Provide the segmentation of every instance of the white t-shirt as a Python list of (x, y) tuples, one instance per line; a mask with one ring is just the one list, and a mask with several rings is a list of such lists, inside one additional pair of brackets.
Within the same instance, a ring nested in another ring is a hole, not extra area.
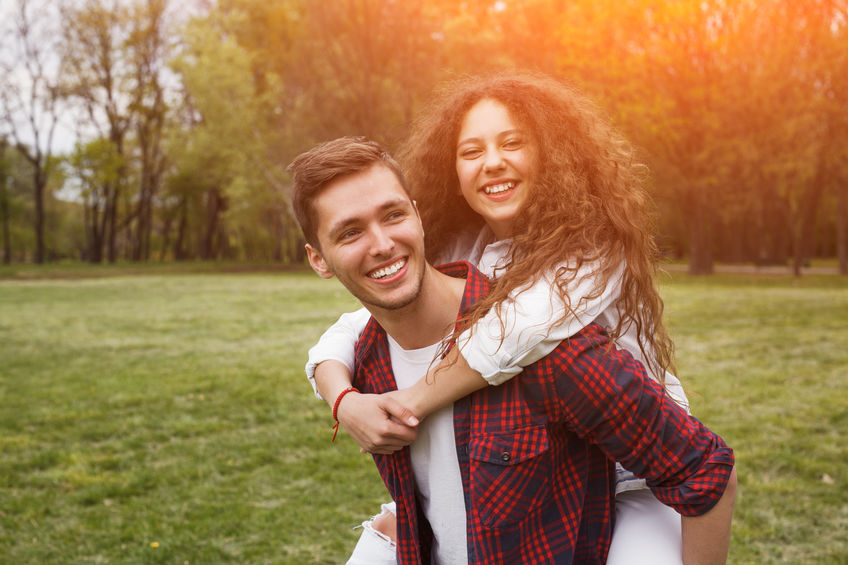
[[(466, 512), (453, 425), (453, 404), (428, 416), (419, 426), (417, 439), (410, 445), (411, 464), (420, 502), (434, 534), (432, 562), (436, 564), (467, 564)], [(425, 373), (439, 350), (439, 343), (421, 349), (405, 350), (388, 335), (389, 349), (393, 372), (399, 389), (411, 387)]]

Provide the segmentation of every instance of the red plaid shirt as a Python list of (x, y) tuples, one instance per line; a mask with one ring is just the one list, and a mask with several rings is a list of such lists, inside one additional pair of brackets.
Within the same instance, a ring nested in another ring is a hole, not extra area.
[[(509, 382), (474, 393), (454, 404), (454, 426), (467, 514), (468, 557), (470, 563), (601, 564), (606, 560), (614, 518), (614, 459), (647, 481), (657, 498), (687, 516), (705, 514), (723, 494), (734, 462), (733, 451), (717, 436), (680, 408), (627, 352), (608, 348), (610, 339), (601, 327), (591, 324)], [(398, 559), (401, 564), (429, 564), (432, 533), (417, 501), (409, 451), (408, 447), (392, 455), (374, 455), (380, 473), (398, 508)], [(385, 333), (372, 317), (357, 344), (354, 384), (364, 393), (380, 393), (396, 389)], [(488, 280), (468, 263), (455, 263), (438, 268), (447, 275), (467, 279), (461, 310), (465, 310), (488, 291)]]

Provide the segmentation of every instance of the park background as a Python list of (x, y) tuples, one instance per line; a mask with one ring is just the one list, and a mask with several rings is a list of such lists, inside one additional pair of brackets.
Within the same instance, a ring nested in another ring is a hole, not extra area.
[[(157, 0), (1, 0), (0, 5), (0, 321), (0, 562), (23, 563), (341, 563), (358, 535), (354, 529), (386, 496), (372, 463), (343, 435), (331, 445), (329, 408), (313, 398), (302, 373), (306, 350), (339, 313), (357, 306), (337, 283), (322, 281), (304, 269), (302, 241), (289, 211), (285, 166), (297, 153), (327, 138), (360, 133), (397, 148), (420, 106), (442, 79), (511, 66), (536, 69), (569, 81), (588, 93), (639, 148), (652, 173), (650, 184), (667, 272), (660, 280), (682, 377), (697, 415), (735, 447), (741, 476), (730, 563), (848, 563), (848, 444), (848, 288), (845, 277), (817, 272), (848, 273), (848, 87), (848, 3), (841, 1), (555, 1), (227, 0), (194, 3)], [(709, 274), (746, 269), (754, 274)]]
[(286, 166), (296, 154), (320, 141), (351, 134), (367, 136), (395, 149), (422, 103), (441, 81), (458, 75), (511, 67), (534, 69), (562, 78), (585, 90), (635, 143), (650, 166), (660, 241), (668, 257), (687, 260), (691, 274), (711, 272), (716, 261), (800, 268), (818, 258), (836, 259), (841, 273), (848, 273), (848, 8), (845, 0), (585, 1), (547, 0), (398, 1), (390, 0), (233, 0), (182, 2), (159, 0), (2, 0), (0, 50), (0, 254), (5, 262), (82, 260), (94, 263), (123, 261), (244, 260), (301, 264), (303, 245), (288, 206)]

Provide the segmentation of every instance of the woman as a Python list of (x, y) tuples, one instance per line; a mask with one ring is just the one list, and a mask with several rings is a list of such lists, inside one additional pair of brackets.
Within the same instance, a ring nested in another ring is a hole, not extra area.
[[(455, 82), (443, 89), (421, 116), (399, 156), (424, 223), (428, 259), (435, 264), (461, 259), (471, 261), (494, 280), (489, 296), (467, 312), (455, 336), (459, 347), (414, 388), (398, 392), (394, 399), (420, 417), (487, 384), (500, 384), (550, 352), (557, 344), (593, 321), (605, 326), (621, 348), (628, 349), (679, 401), (686, 402), (676, 379), (665, 371), (672, 366), (673, 347), (662, 323), (662, 302), (653, 280), (659, 252), (651, 235), (643, 186), (644, 167), (635, 160), (632, 148), (600, 115), (596, 108), (573, 90), (550, 78), (528, 73), (512, 73)], [(617, 489), (617, 521), (608, 563), (681, 563), (680, 521), (674, 511), (660, 504), (639, 480), (620, 468)], [(309, 370), (322, 360), (336, 359), (351, 368), (353, 343), (368, 315), (342, 318), (310, 353)], [(318, 370), (318, 381), (350, 384), (350, 371), (335, 363), (323, 363)], [(357, 419), (356, 401), (338, 403), (339, 419), (348, 430), (368, 428), (369, 422)], [(392, 450), (403, 444), (401, 432), (394, 441), (362, 447)], [(377, 522), (391, 522), (391, 515), (384, 512)]]

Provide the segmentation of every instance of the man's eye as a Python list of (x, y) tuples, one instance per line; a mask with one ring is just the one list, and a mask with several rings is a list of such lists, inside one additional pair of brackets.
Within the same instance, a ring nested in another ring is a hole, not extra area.
[(395, 211), (390, 213), (387, 217), (388, 220), (399, 220), (404, 218), (405, 217), (405, 213), (401, 211)]
[(348, 240), (354, 238), (358, 234), (358, 230), (348, 230), (344, 232), (342, 232), (339, 236), (339, 240)]

